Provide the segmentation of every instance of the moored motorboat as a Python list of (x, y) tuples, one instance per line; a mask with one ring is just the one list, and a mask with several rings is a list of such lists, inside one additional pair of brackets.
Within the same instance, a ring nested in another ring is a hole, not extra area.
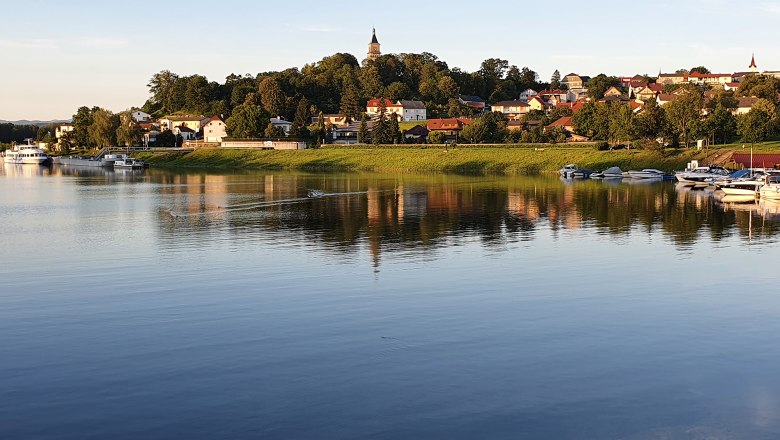
[(579, 168), (574, 164), (568, 164), (559, 170), (559, 174), (563, 177), (566, 178), (573, 177), (574, 172), (579, 170)]
[(765, 176), (763, 183), (759, 190), (759, 195), (761, 199), (780, 200), (780, 174), (776, 173), (770, 173)]
[(127, 157), (119, 160), (114, 161), (113, 165), (115, 169), (119, 168), (126, 169), (140, 169), (145, 168), (146, 164), (143, 160)]
[(723, 167), (713, 166), (707, 167), (697, 167), (692, 170), (676, 172), (675, 175), (676, 180), (682, 184), (694, 186), (702, 186), (701, 184), (706, 183), (704, 186), (708, 186), (713, 179), (724, 178), (729, 175), (729, 171)]
[(665, 172), (655, 169), (643, 169), (641, 170), (629, 170), (628, 173), (630, 178), (637, 179), (663, 179), (665, 175)]

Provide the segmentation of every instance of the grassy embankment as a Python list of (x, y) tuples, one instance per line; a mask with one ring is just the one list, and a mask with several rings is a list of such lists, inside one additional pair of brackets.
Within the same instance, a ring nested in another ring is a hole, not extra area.
[[(512, 174), (530, 174), (555, 171), (567, 163), (575, 163), (582, 168), (593, 169), (604, 169), (611, 166), (619, 166), (623, 169), (657, 168), (668, 171), (682, 168), (692, 159), (697, 159), (704, 163), (729, 151), (742, 149), (731, 144), (730, 149), (718, 148), (703, 151), (689, 150), (668, 150), (662, 153), (640, 150), (597, 151), (591, 146), (564, 144), (560, 145), (508, 146), (459, 146), (455, 149), (446, 150), (442, 147), (390, 146), (377, 148), (369, 146), (335, 147), (297, 151), (248, 150), (226, 150), (215, 148), (203, 148), (185, 155), (174, 153), (140, 153), (135, 156), (146, 160), (154, 166), (164, 168), (237, 169), (323, 171), (371, 171), (422, 172)], [(772, 146), (762, 145), (754, 151), (770, 151)], [(774, 143), (774, 150), (780, 149), (780, 143)]]

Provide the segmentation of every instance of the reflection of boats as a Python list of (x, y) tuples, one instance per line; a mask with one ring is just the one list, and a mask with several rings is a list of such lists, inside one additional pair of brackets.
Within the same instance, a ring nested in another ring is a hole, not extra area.
[(762, 186), (760, 187), (759, 192), (761, 199), (780, 200), (780, 174), (771, 173), (773, 174), (768, 174), (764, 177), (764, 181)]
[(571, 173), (571, 177), (576, 178), (589, 178), (592, 173), (592, 171), (588, 170), (579, 169)]
[(30, 140), (28, 140), (28, 145), (16, 145), (11, 149), (5, 151), (4, 163), (15, 164), (32, 164), (37, 165), (44, 164), (49, 158), (44, 151), (30, 144)]
[(725, 203), (729, 204), (733, 203), (737, 204), (750, 203), (755, 203), (756, 199), (755, 194), (745, 195), (732, 195), (726, 194), (719, 197), (718, 199), (721, 203)]
[(634, 170), (629, 170), (628, 173), (631, 178), (636, 179), (664, 179), (664, 172), (656, 169), (644, 169), (640, 171)]

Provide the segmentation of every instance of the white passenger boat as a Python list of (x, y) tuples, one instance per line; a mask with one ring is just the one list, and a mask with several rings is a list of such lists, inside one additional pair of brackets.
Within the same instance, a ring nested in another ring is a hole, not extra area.
[(32, 164), (39, 165), (49, 160), (48, 155), (41, 149), (29, 144), (29, 140), (27, 145), (16, 145), (11, 149), (5, 151), (4, 159), (4, 163), (17, 164)]
[(628, 173), (630, 178), (637, 179), (664, 179), (664, 172), (656, 169), (644, 169), (640, 171), (634, 170), (629, 170)]

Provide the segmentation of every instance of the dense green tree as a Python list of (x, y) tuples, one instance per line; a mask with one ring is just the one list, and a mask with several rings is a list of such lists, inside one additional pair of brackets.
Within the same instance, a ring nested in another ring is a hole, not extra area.
[(449, 76), (444, 75), (439, 78), (437, 85), (438, 90), (441, 97), (448, 100), (457, 98), (459, 94), (459, 87), (453, 78)]
[(119, 114), (119, 126), (116, 131), (117, 144), (129, 147), (140, 144), (141, 138), (141, 129), (133, 118), (130, 111), (124, 111)]
[(760, 109), (752, 108), (748, 113), (740, 116), (737, 121), (738, 132), (744, 141), (752, 144), (763, 141), (771, 134), (772, 128), (772, 117), (764, 111)]
[(177, 136), (173, 134), (173, 132), (169, 130), (166, 130), (161, 133), (157, 135), (155, 141), (154, 146), (161, 148), (172, 148), (177, 147)]
[(651, 139), (656, 139), (662, 135), (665, 130), (666, 118), (664, 109), (658, 105), (655, 99), (651, 99), (644, 103), (640, 113), (633, 119), (634, 125), (633, 130), (638, 138)]
[(369, 142), (369, 135), (366, 114), (362, 114), (358, 134), (358, 143), (364, 144)]
[(380, 98), (380, 103), (378, 109), (378, 113), (371, 135), (372, 141), (375, 145), (392, 143), (392, 136), (390, 132), (386, 114), (386, 106), (383, 98)]
[(263, 136), (267, 138), (279, 138), (285, 136), (284, 130), (280, 127), (275, 126), (269, 122), (266, 127), (264, 131)]
[(281, 116), (284, 111), (286, 96), (280, 87), (278, 81), (272, 77), (267, 77), (259, 83), (259, 92), (262, 104), (264, 108), (271, 116), (276, 117)]
[(427, 138), (427, 142), (431, 144), (442, 144), (445, 142), (446, 138), (444, 133), (440, 131), (430, 131), (428, 134)]
[(308, 100), (304, 97), (299, 100), (297, 107), (295, 117), (292, 125), (290, 134), (293, 136), (300, 136), (304, 134), (305, 127), (309, 124), (310, 118), (310, 108)]
[(712, 137), (713, 144), (719, 141), (724, 144), (729, 142), (736, 133), (737, 126), (735, 116), (724, 105), (719, 103), (714, 110), (709, 113), (704, 123), (704, 130), (708, 135)]
[(678, 134), (682, 136), (684, 147), (688, 146), (692, 129), (701, 118), (701, 114), (703, 106), (703, 102), (701, 94), (697, 91), (692, 89), (687, 89), (677, 95), (677, 97), (665, 106), (665, 111), (669, 125), (675, 129)]
[(89, 137), (91, 146), (100, 147), (108, 147), (116, 145), (116, 133), (119, 125), (118, 120), (111, 112), (105, 109), (99, 108), (91, 113), (93, 121), (88, 130)]
[(748, 75), (740, 84), (736, 92), (737, 96), (747, 97), (754, 96), (766, 99), (776, 104), (780, 103), (780, 99), (778, 95), (780, 92), (780, 79), (773, 76), (763, 75)]
[(588, 90), (587, 94), (590, 98), (598, 100), (603, 98), (606, 91), (611, 87), (620, 87), (621, 83), (619, 78), (614, 76), (608, 76), (602, 73), (590, 79), (588, 83)]
[(356, 88), (353, 86), (349, 86), (345, 91), (341, 98), (340, 107), (340, 113), (344, 115), (351, 120), (356, 120), (362, 112), (359, 102), (358, 94)]
[(550, 86), (551, 89), (556, 89), (560, 88), (561, 84), (560, 82), (561, 80), (561, 76), (560, 72), (556, 69), (553, 73), (551, 77)]
[(390, 115), (388, 127), (389, 137), (391, 141), (387, 143), (393, 143), (395, 144), (402, 143), (403, 136), (401, 132), (398, 120), (398, 115), (394, 113)]
[(74, 127), (72, 133), (73, 141), (77, 147), (86, 147), (90, 145), (89, 138), (89, 128), (92, 124), (93, 120), (92, 111), (89, 107), (83, 106), (78, 108), (72, 119), (72, 123)]
[(688, 73), (710, 74), (711, 72), (709, 69), (704, 66), (698, 66), (691, 68)]
[(614, 103), (606, 105), (609, 109), (609, 127), (610, 139), (615, 145), (620, 144), (624, 141), (629, 143), (635, 139), (635, 135), (633, 119), (633, 109), (627, 103)]
[(234, 109), (232, 114), (226, 121), (226, 126), (228, 134), (232, 137), (237, 138), (253, 138), (262, 136), (265, 128), (269, 122), (269, 114), (260, 106), (248, 104), (242, 104)]

